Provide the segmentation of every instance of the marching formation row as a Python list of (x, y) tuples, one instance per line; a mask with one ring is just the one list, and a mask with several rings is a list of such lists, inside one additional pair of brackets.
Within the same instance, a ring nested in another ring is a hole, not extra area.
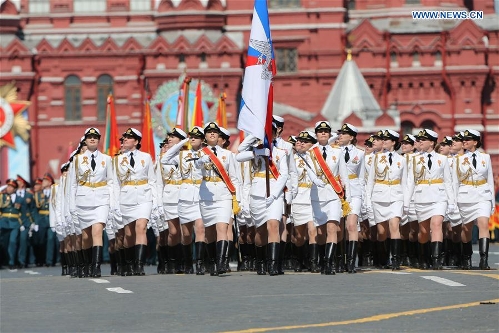
[[(239, 270), (254, 270), (260, 275), (280, 275), (284, 268), (331, 275), (344, 270), (354, 274), (358, 256), (358, 265), (370, 265), (397, 270), (403, 265), (426, 269), (441, 269), (443, 264), (471, 269), (471, 233), (474, 222), (479, 228), (480, 269), (488, 269), (488, 220), (494, 209), (494, 188), (490, 156), (479, 149), (481, 144), (480, 133), (471, 129), (439, 141), (437, 132), (427, 129), (402, 138), (393, 130), (379, 131), (366, 140), (364, 150), (357, 147), (357, 130), (352, 124), (345, 124), (335, 132), (327, 121), (318, 121), (314, 131), (305, 130), (286, 141), (280, 137), (285, 122), (281, 117), (274, 116), (272, 141), (268, 145), (249, 134), (239, 146), (237, 155), (228, 150), (230, 134), (212, 121), (204, 127), (194, 127), (187, 133), (175, 127), (160, 146), (161, 152), (155, 163), (150, 155), (140, 151), (142, 133), (131, 127), (123, 134), (121, 152), (112, 157), (99, 152), (100, 131), (95, 128), (86, 129), (78, 148), (61, 168), (62, 176), (59, 183), (46, 188), (29, 200), (15, 194), (19, 183), (10, 179), (0, 198), (2, 243), (7, 248), (12, 234), (30, 228), (23, 217), (34, 211), (26, 208), (33, 204), (39, 216), (47, 216), (59, 241), (63, 273), (76, 277), (100, 277), (103, 248), (102, 235), (105, 230), (110, 241), (111, 274), (143, 275), (147, 245), (146, 230), (152, 228), (158, 240), (158, 273), (174, 273), (219, 275), (227, 272), (232, 250), (238, 250)], [(6, 239), (4, 229), (11, 231)]]

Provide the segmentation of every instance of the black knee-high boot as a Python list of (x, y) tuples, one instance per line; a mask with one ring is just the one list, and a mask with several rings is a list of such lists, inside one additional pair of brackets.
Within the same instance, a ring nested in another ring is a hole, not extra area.
[(279, 255), (279, 251), (280, 243), (276, 242), (272, 242), (267, 245), (268, 261), (269, 276), (275, 276), (280, 274), (278, 267), (278, 262), (280, 257)]
[(255, 271), (256, 269), (258, 275), (266, 275), (266, 246), (255, 246), (255, 255), (256, 259), (255, 264)]
[(490, 239), (488, 238), (480, 238), (479, 241), (479, 251), (480, 259), (479, 268), (482, 270), (490, 270), (489, 264), (488, 263), (488, 259), (489, 245)]
[(175, 274), (176, 262), (176, 250), (175, 246), (168, 246), (167, 253), (167, 257), (168, 259), (166, 265), (166, 274)]
[(443, 243), (441, 242), (431, 242), (432, 263), (432, 266), (433, 270), (439, 270), (443, 269), (442, 262), (441, 263), (442, 257), (441, 258), (442, 254)]
[(100, 266), (102, 261), (103, 251), (103, 247), (101, 246), (95, 246), (91, 248), (92, 254), (92, 277), (101, 277), (101, 268)]
[(68, 275), (68, 266), (67, 261), (68, 263), (67, 257), (67, 253), (62, 252), (60, 253), (61, 259), (60, 258), (61, 268), (61, 276), (65, 276)]
[(338, 241), (337, 248), (335, 269), (336, 273), (343, 273), (345, 270), (345, 244), (344, 240)]
[(356, 273), (355, 264), (355, 260), (357, 252), (357, 250), (359, 242), (355, 241), (350, 241), (348, 242), (347, 261), (347, 269), (348, 273)]
[(429, 269), (428, 258), (428, 250), (429, 242), (425, 242), (427, 243), (420, 243), (419, 246), (419, 268), (423, 270), (425, 270)]
[(207, 244), (207, 252), (209, 263), (210, 276), (218, 276), (218, 270), (216, 258), (217, 253), (216, 242), (212, 242)]
[(126, 252), (125, 248), (120, 248), (118, 252), (119, 252), (119, 260), (121, 268), (120, 273), (121, 276), (126, 276), (127, 270), (126, 256)]
[(159, 245), (161, 246), (158, 246), (158, 250), (157, 252), (158, 258), (157, 273), (160, 274), (165, 274), (165, 266), (164, 253), (163, 246)]
[(228, 241), (224, 240), (220, 240), (222, 241), (217, 241), (216, 246), (216, 254), (217, 262), (218, 274), (224, 274), (226, 273), (225, 262), (225, 258), (227, 251), (228, 245)]
[(308, 248), (309, 262), (309, 268), (311, 273), (320, 273), (321, 269), (319, 265), (319, 245), (317, 244), (309, 244)]
[(304, 247), (303, 245), (298, 247), (294, 243), (293, 245), (293, 249), (295, 260), (294, 272), (302, 272), (302, 268), (304, 256)]
[(129, 247), (131, 248), (125, 248), (126, 266), (126, 271), (125, 275), (127, 276), (131, 276), (135, 275), (135, 248), (133, 247)]
[(400, 255), (401, 239), (391, 239), (391, 245), (392, 265), (392, 270), (400, 270)]
[(231, 272), (230, 265), (229, 266), (230, 262), (233, 252), (234, 248), (234, 242), (231, 240), (229, 240), (228, 243), (224, 256), (224, 265), (226, 272)]
[(135, 245), (135, 254), (136, 268), (135, 275), (140, 276), (144, 276), (145, 274), (144, 266), (146, 258), (147, 249), (147, 245), (143, 244), (138, 244), (140, 245)]
[(377, 253), (378, 263), (378, 267), (382, 269), (386, 269), (388, 268), (387, 261), (387, 253), (386, 240), (384, 241), (377, 241), (376, 245), (377, 247)]
[(196, 265), (196, 275), (204, 275), (206, 271), (204, 257), (206, 249), (206, 243), (204, 242), (196, 242), (195, 245)]
[(326, 243), (325, 249), (324, 260), (324, 274), (327, 275), (335, 275), (335, 268), (333, 264), (333, 260), (335, 260), (336, 254), (336, 250), (337, 244), (335, 243)]
[(117, 251), (116, 251), (112, 253), (109, 253), (110, 259), (110, 275), (116, 275), (117, 271), (117, 263), (116, 259), (117, 255)]
[(285, 261), (286, 255), (286, 242), (281, 241), (279, 244), (279, 259), (278, 257), (277, 268), (280, 275), (284, 274)]
[(187, 274), (194, 274), (192, 258), (193, 257), (192, 248), (192, 244), (188, 244), (186, 245), (182, 245), (183, 256), (184, 264), (184, 273)]
[(471, 270), (472, 268), (472, 255), (473, 251), (472, 246), (472, 241), (465, 243), (463, 241), (462, 246), (462, 269), (465, 270)]

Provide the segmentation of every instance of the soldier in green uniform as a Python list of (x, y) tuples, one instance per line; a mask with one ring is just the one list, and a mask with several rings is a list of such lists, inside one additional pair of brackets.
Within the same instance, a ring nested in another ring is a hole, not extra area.
[[(17, 250), (17, 241), (19, 234), (19, 230), (21, 226), (21, 222), (20, 215), (23, 198), (17, 195), (16, 192), (18, 186), (16, 181), (13, 179), (8, 179), (6, 183), (7, 185), (5, 192), (0, 195), (0, 207), (1, 211), (0, 220), (0, 243), (1, 241), (4, 257), (4, 263), (8, 260), (9, 269), (14, 269), (15, 267), (16, 254)], [(5, 255), (5, 249), (7, 249), (7, 255)]]
[(19, 243), (18, 258), (19, 268), (27, 268), (28, 264), (27, 259), (27, 253), (29, 237), (29, 231), (30, 227), (33, 222), (33, 218), (32, 216), (34, 208), (34, 201), (33, 194), (29, 188), (30, 187), (29, 183), (24, 178), (17, 174), (17, 180), (18, 188), (16, 194), (20, 197), (24, 199), (21, 208), (21, 216), (20, 216), (22, 224), (19, 230)]
[(55, 239), (55, 233), (50, 229), (49, 214), (50, 190), (50, 186), (54, 183), (53, 178), (50, 174), (46, 173), (43, 178), (42, 183), (42, 190), (35, 193), (34, 197), (36, 210), (35, 215), (35, 222), (34, 233), (36, 247), (35, 250), (37, 257), (37, 266), (45, 265), (49, 266), (53, 264), (53, 260)]

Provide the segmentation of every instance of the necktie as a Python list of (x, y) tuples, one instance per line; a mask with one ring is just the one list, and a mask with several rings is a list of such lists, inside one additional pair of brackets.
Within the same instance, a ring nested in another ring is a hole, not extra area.
[(133, 156), (133, 152), (131, 152), (130, 155), (130, 164), (133, 168), (135, 164), (135, 162)]
[(432, 163), (431, 158), (432, 155), (430, 154), (428, 154), (428, 169), (431, 170)]
[(92, 155), (91, 153), (91, 166), (92, 170), (95, 170), (96, 164), (94, 157), (93, 153)]
[(393, 161), (392, 160), (392, 153), (389, 153), (389, 163), (391, 167)]
[(215, 156), (217, 156), (217, 154), (216, 147), (213, 147), (211, 148)]
[(476, 154), (474, 153), (473, 152), (472, 157), (473, 157), (472, 162), (474, 168), (476, 168), (477, 164), (476, 159)]
[(349, 154), (349, 150), (348, 147), (345, 147), (345, 162), (348, 162), (350, 158)]
[(322, 155), (325, 160), (327, 158), (326, 147), (323, 147), (323, 154)]

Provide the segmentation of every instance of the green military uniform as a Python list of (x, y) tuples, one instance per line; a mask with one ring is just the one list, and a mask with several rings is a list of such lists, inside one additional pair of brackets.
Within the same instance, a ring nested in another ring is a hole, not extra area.
[(14, 268), (15, 264), (17, 248), (17, 242), (19, 234), (19, 229), (22, 223), (20, 218), (21, 208), (24, 199), (14, 193), (15, 194), (2, 193), (0, 196), (0, 205), (1, 209), (0, 222), (0, 237), (3, 250), (7, 249), (8, 264), (10, 268)]
[(50, 194), (45, 193), (43, 190), (34, 194), (35, 207), (34, 214), (34, 219), (35, 223), (38, 227), (38, 231), (33, 234), (36, 260), (38, 266), (45, 264), (52, 265), (53, 251), (52, 246), (47, 246), (48, 243), (49, 229), (51, 233), (49, 218), (49, 206)]
[(21, 216), (20, 216), (23, 228), (20, 229), (19, 241), (18, 260), (20, 267), (26, 267), (27, 261), (27, 253), (29, 237), (29, 230), (32, 223), (34, 223), (33, 217), (35, 205), (33, 193), (26, 189), (16, 191), (19, 196), (24, 198), (23, 203), (21, 207)]

